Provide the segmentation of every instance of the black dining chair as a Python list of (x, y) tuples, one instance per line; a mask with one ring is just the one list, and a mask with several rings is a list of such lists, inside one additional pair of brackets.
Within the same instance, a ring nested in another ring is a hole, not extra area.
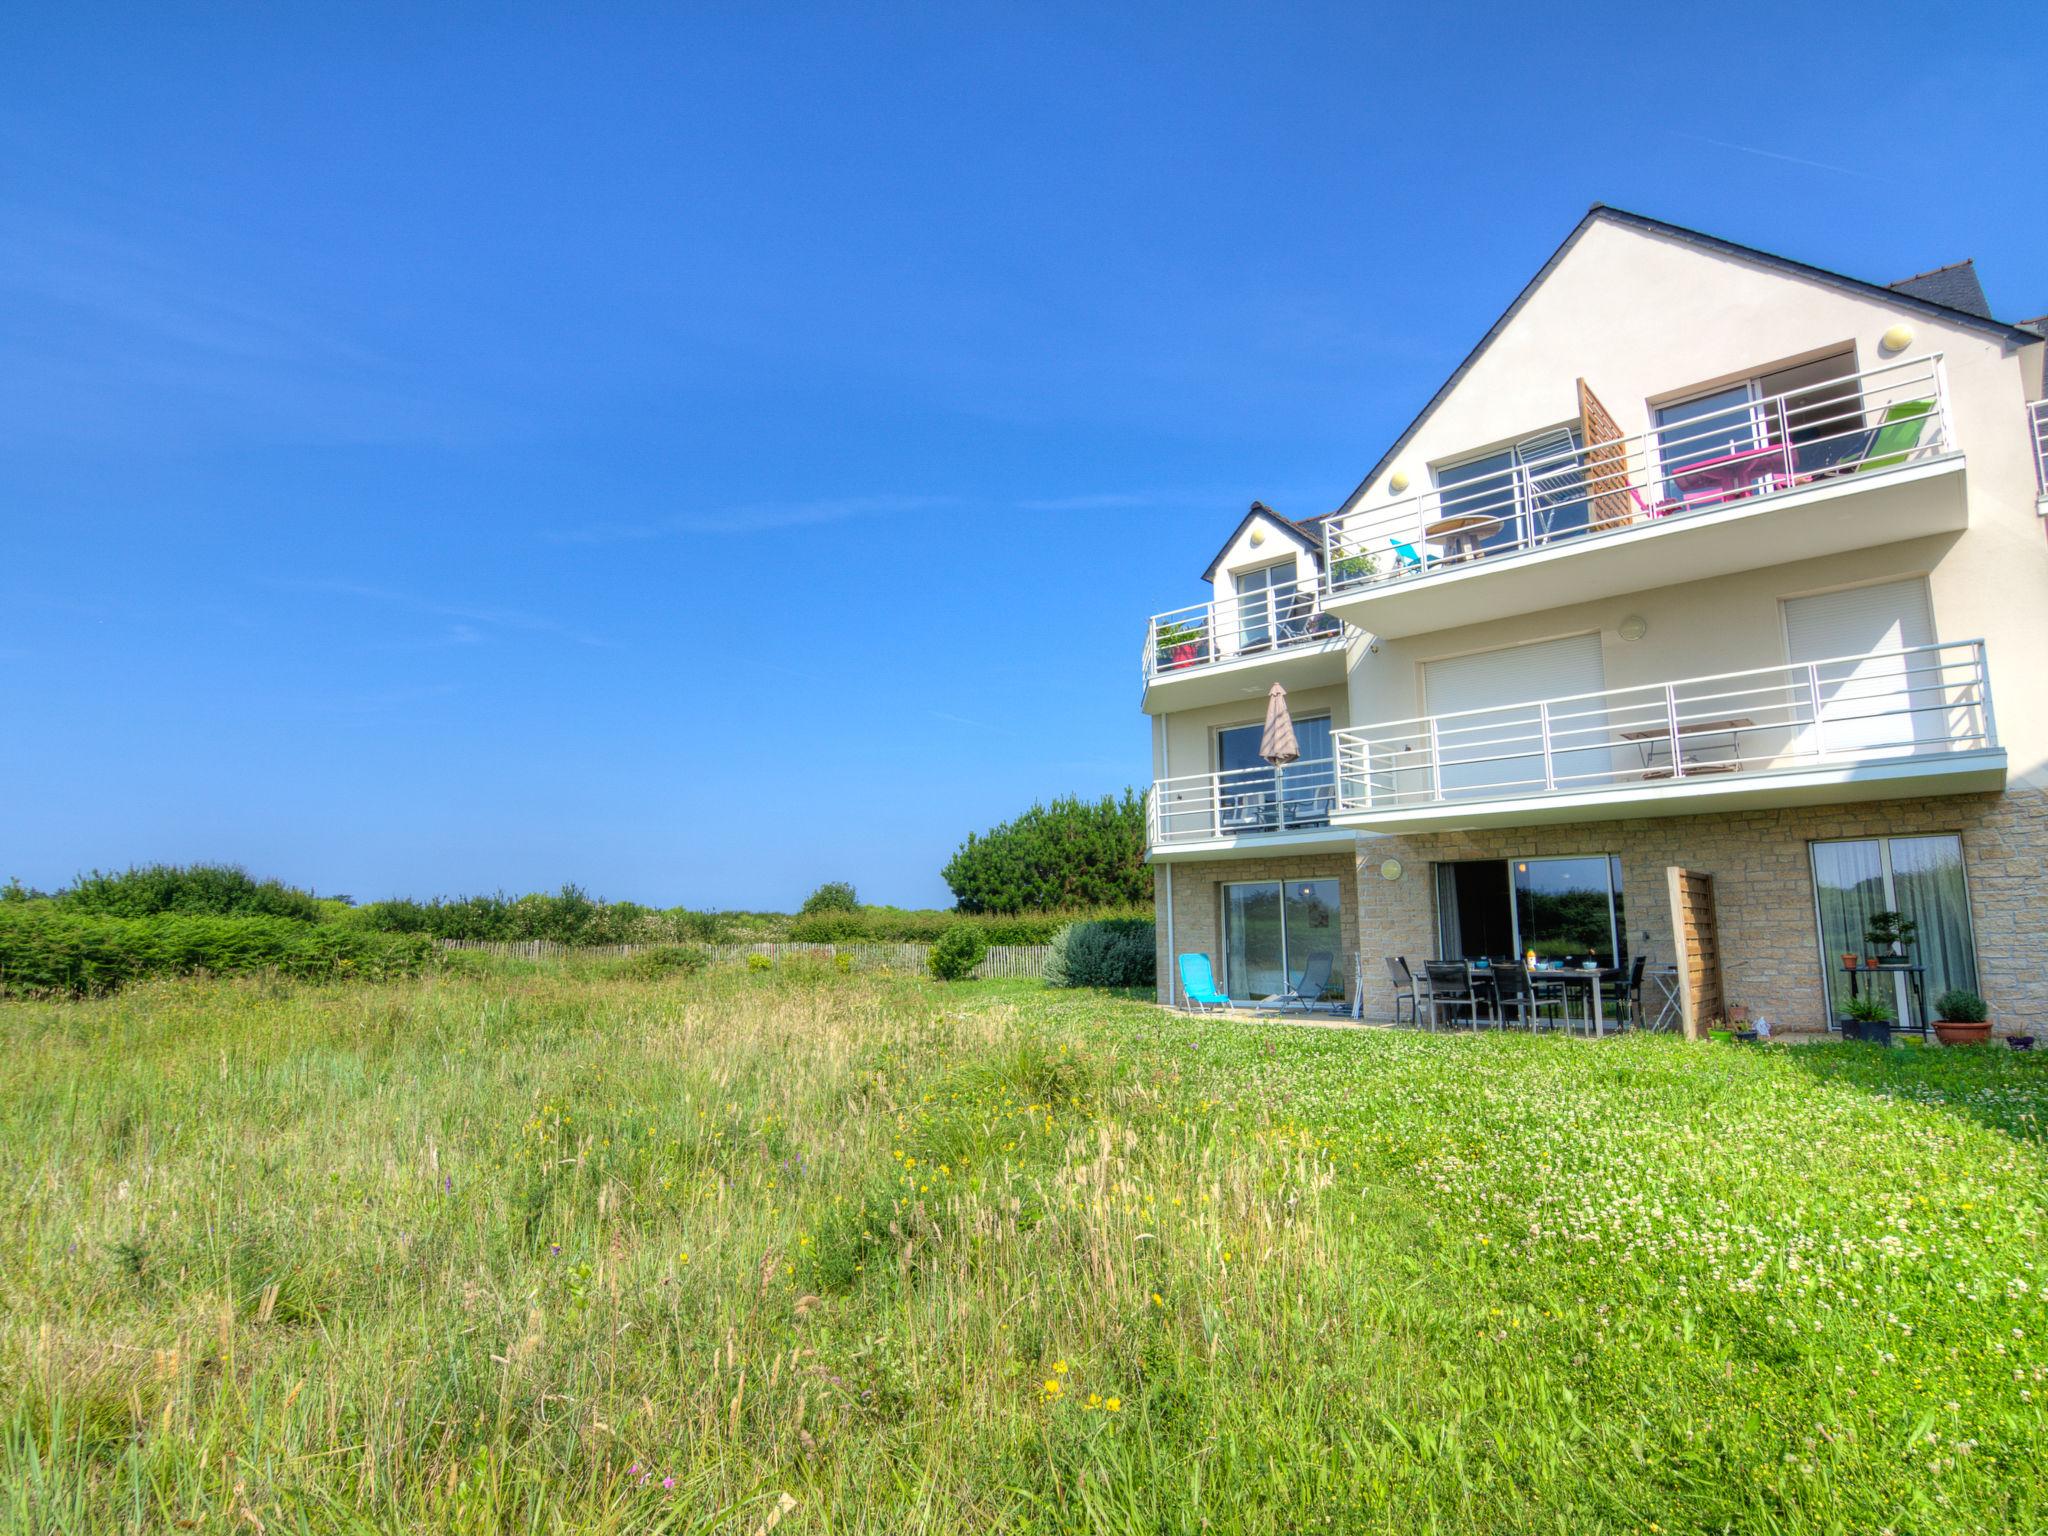
[(1616, 1005), (1621, 1023), (1633, 1027), (1641, 1027), (1643, 1023), (1643, 993), (1647, 960), (1647, 956), (1639, 955), (1632, 960), (1625, 979), (1620, 974), (1602, 985), (1602, 1004), (1611, 999)]
[(1531, 984), (1527, 969), (1518, 962), (1494, 963), (1489, 968), (1495, 993), (1496, 1015), (1504, 1027), (1511, 1011), (1518, 1021), (1533, 1032), (1538, 1022), (1539, 1001)]
[(1395, 991), (1394, 1004), (1394, 1021), (1397, 1026), (1401, 1020), (1401, 1006), (1405, 1002), (1408, 1007), (1411, 1024), (1420, 1025), (1419, 986), (1404, 957), (1387, 956), (1384, 961)]
[(1455, 1017), (1461, 1011), (1473, 1027), (1477, 1028), (1477, 1003), (1467, 966), (1461, 962), (1443, 962), (1432, 961), (1424, 963), (1428, 990), (1426, 1000), (1428, 1004), (1433, 1028), (1439, 1025), (1445, 1012)]

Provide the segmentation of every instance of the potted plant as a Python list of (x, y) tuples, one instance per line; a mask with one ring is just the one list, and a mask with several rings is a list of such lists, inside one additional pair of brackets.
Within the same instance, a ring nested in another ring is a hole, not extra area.
[(1912, 918), (1899, 911), (1883, 910), (1871, 913), (1866, 930), (1866, 941), (1875, 955), (1875, 965), (1900, 965), (1908, 962), (1907, 951), (1917, 939), (1917, 924)]
[(1362, 580), (1376, 574), (1379, 568), (1376, 555), (1362, 551), (1341, 557), (1330, 565), (1330, 577), (1333, 585), (1341, 585)]
[(1850, 1000), (1838, 1021), (1843, 1039), (1889, 1045), (1891, 1038), (1892, 1013), (1888, 1002), (1873, 993), (1866, 993)]
[(1945, 1046), (1984, 1044), (1988, 1040), (1990, 1031), (1987, 1005), (1980, 995), (1963, 988), (1951, 988), (1940, 995), (1935, 1004), (1936, 1021), (1933, 1026), (1937, 1039)]
[(1155, 638), (1158, 655), (1171, 668), (1177, 670), (1191, 666), (1201, 659), (1204, 636), (1202, 627), (1194, 623), (1179, 622), (1158, 626)]

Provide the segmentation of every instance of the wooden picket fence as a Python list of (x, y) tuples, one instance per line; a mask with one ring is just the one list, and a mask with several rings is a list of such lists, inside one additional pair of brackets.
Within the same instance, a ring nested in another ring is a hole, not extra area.
[[(767, 942), (702, 946), (715, 962), (744, 964), (748, 955), (765, 955), (773, 962), (788, 958), (804, 958), (830, 962), (840, 955), (848, 955), (858, 970), (925, 971), (931, 946), (921, 943), (820, 944)], [(531, 960), (578, 958), (621, 958), (662, 946), (641, 944), (573, 946), (553, 941), (494, 941), (441, 939), (442, 948)], [(972, 974), (977, 978), (1037, 978), (1042, 976), (1051, 951), (1048, 945), (993, 946)]]

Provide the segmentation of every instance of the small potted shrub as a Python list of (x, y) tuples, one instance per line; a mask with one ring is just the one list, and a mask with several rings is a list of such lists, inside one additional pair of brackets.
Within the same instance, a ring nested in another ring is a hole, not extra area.
[(1204, 632), (1200, 626), (1192, 623), (1172, 623), (1158, 627), (1156, 634), (1158, 656), (1170, 669), (1179, 670), (1191, 666), (1203, 659)]
[(1849, 1001), (1838, 1021), (1844, 1039), (1889, 1045), (1891, 1040), (1892, 1013), (1889, 1004), (1873, 993), (1866, 993)]
[(1951, 988), (1940, 995), (1935, 1004), (1936, 1021), (1933, 1026), (1936, 1037), (1943, 1046), (1951, 1046), (1983, 1044), (1989, 1039), (1990, 1027), (1987, 1004), (1978, 994), (1963, 988)]
[(1377, 556), (1367, 552), (1357, 552), (1338, 559), (1330, 565), (1330, 577), (1333, 585), (1343, 585), (1363, 580), (1378, 573)]
[(1875, 958), (1873, 964), (1877, 966), (1907, 964), (1909, 957), (1907, 953), (1917, 938), (1917, 923), (1903, 912), (1886, 910), (1872, 913), (1868, 921), (1865, 938)]

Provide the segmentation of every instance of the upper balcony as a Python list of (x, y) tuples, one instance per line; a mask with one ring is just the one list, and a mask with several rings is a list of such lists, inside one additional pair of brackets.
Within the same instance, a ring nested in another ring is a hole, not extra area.
[(1436, 473), (1438, 483), (1421, 493), (1326, 520), (1323, 609), (1365, 632), (1397, 638), (1964, 528), (1968, 515), (1939, 354), (1833, 377), (1773, 396), (1738, 387), (1699, 401), (1659, 408), (1657, 429), (1632, 436), (1557, 431), (1554, 452), (1519, 449)]
[(1143, 711), (1152, 714), (1264, 695), (1276, 680), (1292, 690), (1343, 683), (1346, 634), (1341, 622), (1318, 607), (1315, 592), (1290, 585), (1157, 614), (1148, 621), (1142, 657)]
[(1151, 862), (1299, 853), (1353, 845), (1355, 833), (1332, 824), (1336, 803), (1334, 758), (1326, 756), (1276, 767), (1268, 765), (1156, 780), (1148, 800), (1149, 846)]
[(1336, 825), (1386, 832), (1621, 819), (1992, 790), (2005, 783), (2006, 757), (1997, 743), (1983, 643), (1966, 641), (1692, 678), (1336, 731)]

